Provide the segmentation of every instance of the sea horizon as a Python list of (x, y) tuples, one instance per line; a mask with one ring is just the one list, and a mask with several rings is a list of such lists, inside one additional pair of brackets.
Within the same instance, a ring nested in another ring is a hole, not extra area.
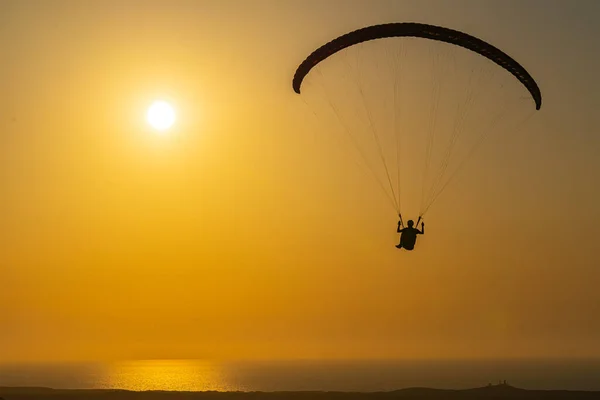
[(245, 392), (310, 391), (371, 392), (391, 391), (414, 387), (423, 387), (439, 389), (467, 389), (505, 382), (519, 388), (535, 390), (571, 390), (600, 391), (600, 358), (580, 359), (549, 359), (435, 360), (430, 359), (412, 360), (262, 360), (212, 361), (192, 359), (169, 359), (114, 361), (110, 362), (24, 362), (0, 363), (0, 387), (45, 387), (55, 389), (116, 389), (138, 391), (156, 390), (165, 391), (241, 391)]

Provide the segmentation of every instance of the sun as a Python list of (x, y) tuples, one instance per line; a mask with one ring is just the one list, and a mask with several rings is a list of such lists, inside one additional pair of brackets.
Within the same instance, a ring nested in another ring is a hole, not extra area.
[(160, 131), (164, 131), (168, 129), (175, 123), (176, 117), (175, 111), (173, 107), (168, 103), (162, 100), (158, 100), (151, 104), (147, 112), (147, 120), (150, 125), (155, 129)]

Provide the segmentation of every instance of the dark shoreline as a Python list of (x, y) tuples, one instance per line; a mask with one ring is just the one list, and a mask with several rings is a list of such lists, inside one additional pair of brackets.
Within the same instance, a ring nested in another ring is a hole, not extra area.
[(361, 392), (317, 391), (239, 392), (228, 392), (206, 391), (202, 392), (170, 391), (135, 391), (116, 389), (56, 389), (40, 387), (0, 387), (0, 399), (7, 400), (51, 399), (56, 400), (62, 399), (131, 400), (147, 399), (152, 400), (186, 400), (190, 399), (207, 400), (305, 400), (313, 399), (324, 400), (383, 400), (394, 399), (413, 400), (469, 399), (473, 400), (484, 399), (553, 399), (557, 400), (568, 399), (600, 399), (600, 391), (560, 390), (530, 390), (517, 388), (504, 384), (500, 384), (470, 389), (453, 389), (409, 388), (383, 392)]

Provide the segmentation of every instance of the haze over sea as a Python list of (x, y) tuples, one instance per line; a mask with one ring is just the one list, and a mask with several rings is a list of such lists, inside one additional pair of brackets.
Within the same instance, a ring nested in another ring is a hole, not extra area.
[(427, 387), (453, 389), (478, 387), (504, 380), (514, 386), (531, 389), (600, 390), (600, 360), (540, 360), (456, 361), (423, 360), (413, 361), (365, 361), (213, 362), (197, 360), (146, 360), (105, 363), (25, 364), (0, 365), (0, 386), (30, 386), (63, 389), (114, 389), (143, 390), (204, 391), (359, 391), (367, 392), (386, 391), (410, 387)]

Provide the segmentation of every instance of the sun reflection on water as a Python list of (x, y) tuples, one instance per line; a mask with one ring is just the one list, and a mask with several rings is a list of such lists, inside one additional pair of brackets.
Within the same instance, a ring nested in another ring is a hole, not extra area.
[(141, 361), (135, 361), (112, 363), (107, 368), (102, 386), (107, 388), (122, 389), (137, 391), (155, 390), (174, 391), (235, 391), (244, 389), (236, 387), (228, 382), (224, 369), (218, 365), (210, 362), (179, 360), (145, 360)]

